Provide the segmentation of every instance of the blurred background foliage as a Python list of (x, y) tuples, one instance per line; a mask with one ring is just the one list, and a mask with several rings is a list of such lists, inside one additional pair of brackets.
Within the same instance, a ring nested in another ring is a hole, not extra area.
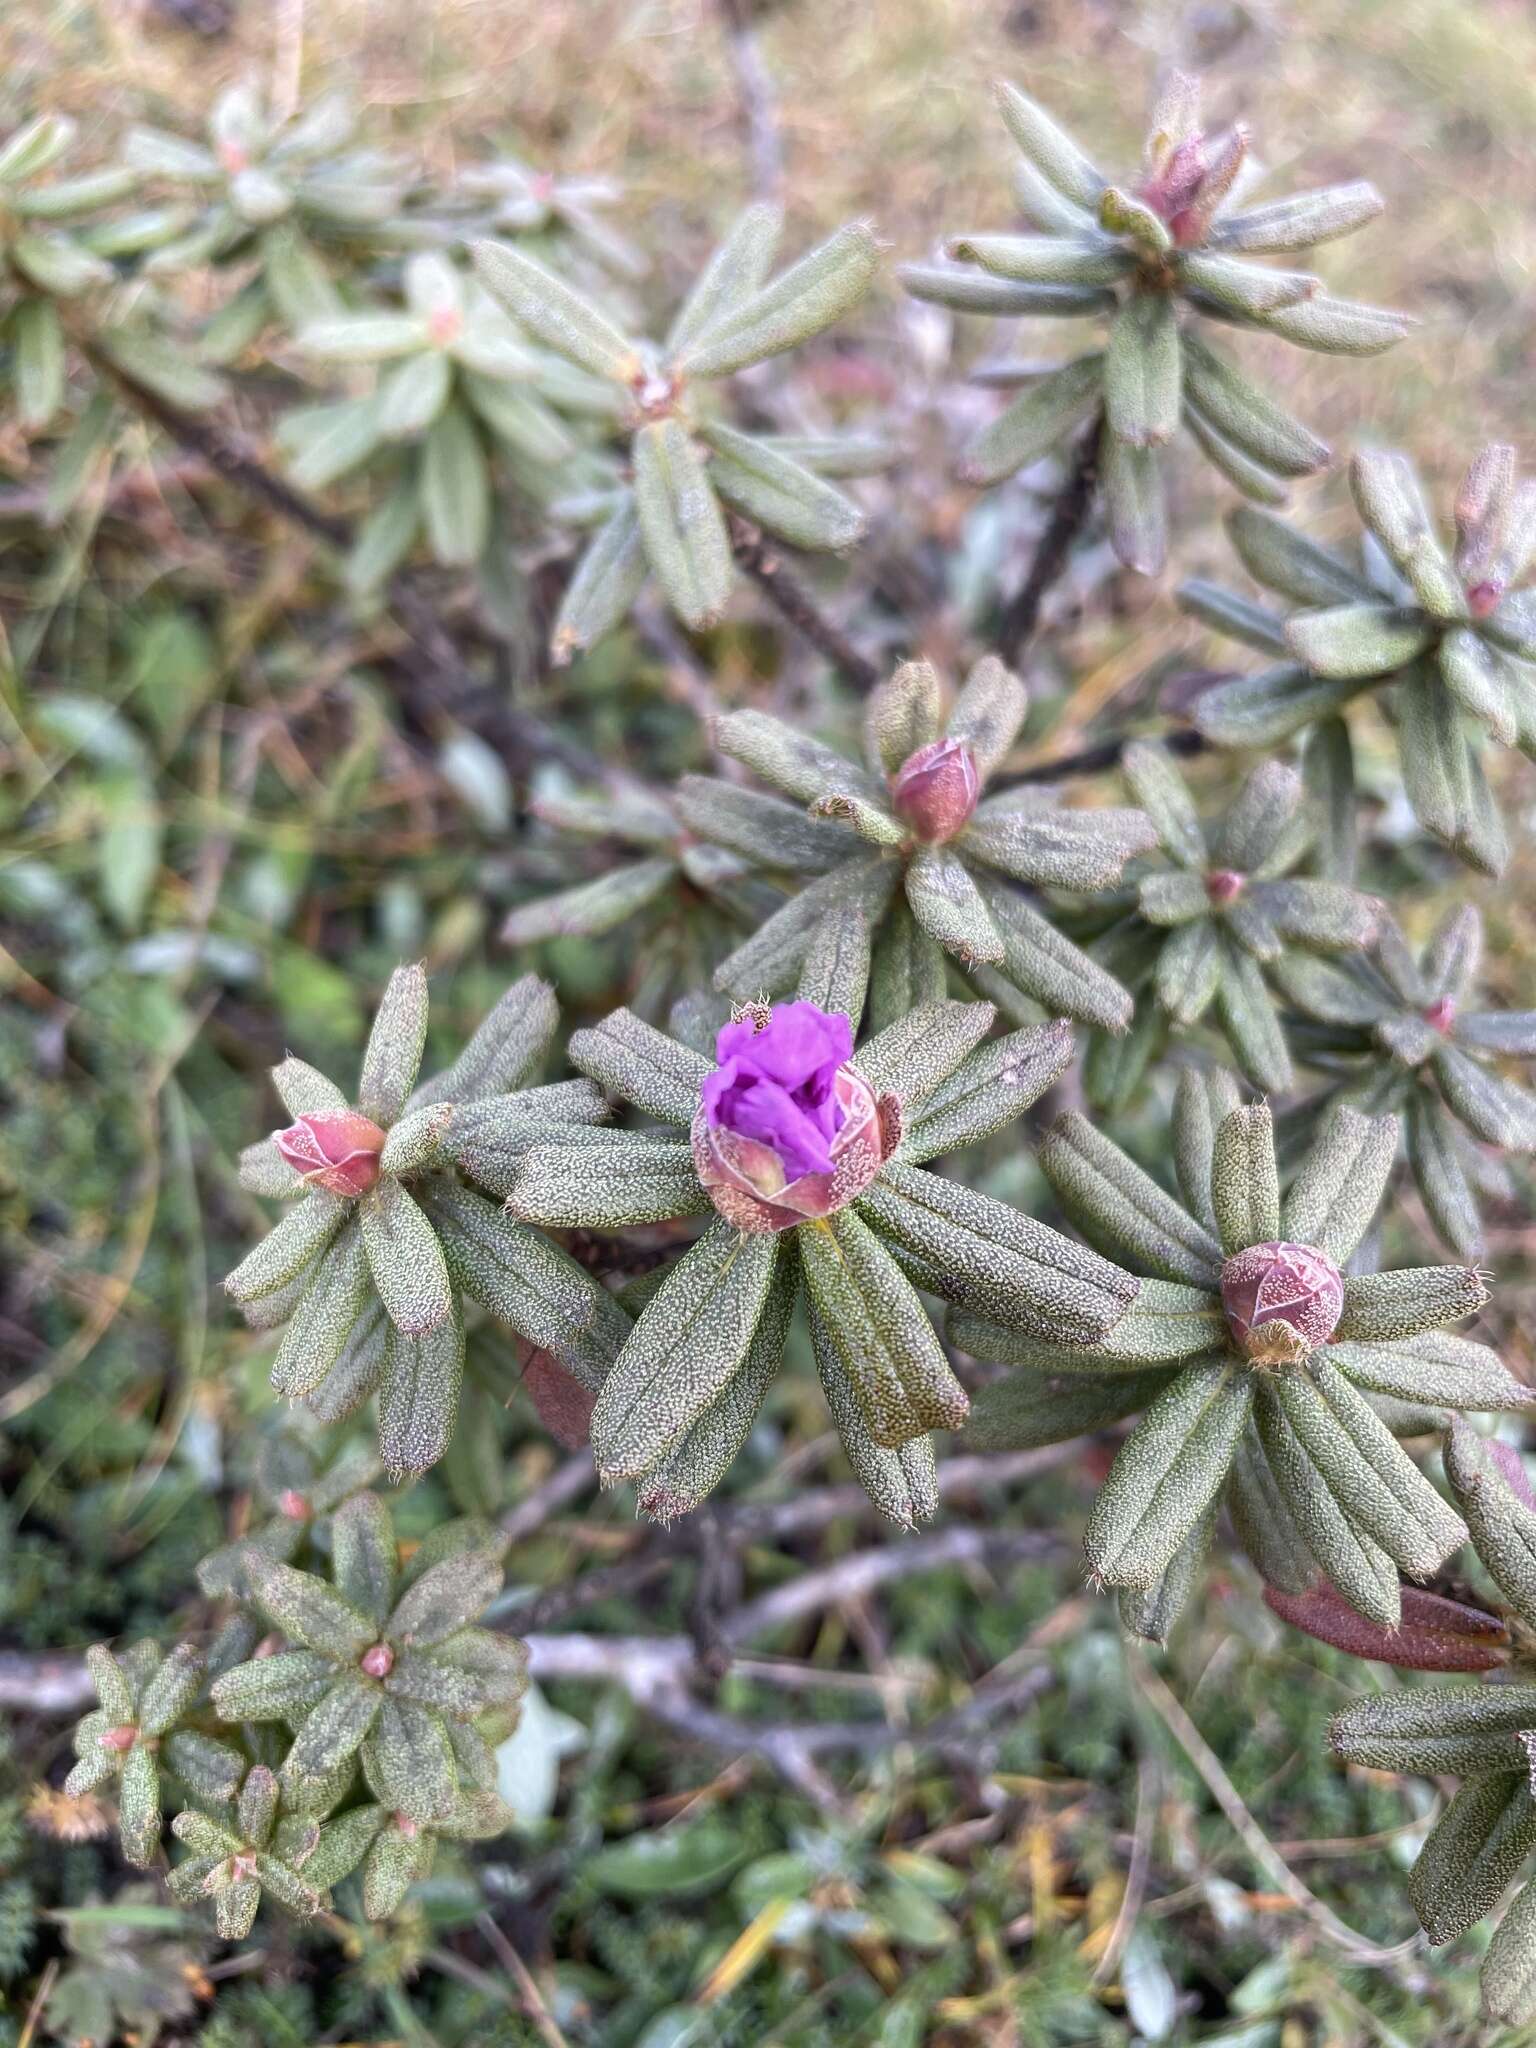
[[(678, 945), (680, 984), (713, 943), (642, 926), (511, 950), (497, 932), (517, 904), (610, 867), (626, 848), (558, 829), (569, 773), (521, 753), (498, 714), (507, 703), (654, 786), (707, 763), (699, 709), (752, 703), (846, 738), (859, 706), (749, 598), (691, 643), (642, 620), (559, 674), (540, 661), (541, 577), (560, 550), (530, 544), (475, 653), (483, 696), (452, 711), (417, 687), (388, 608), (350, 603), (320, 549), (141, 426), (128, 426), (109, 482), (57, 526), (40, 517), (56, 448), (0, 421), (0, 1231), (0, 1643), (30, 1653), (199, 1625), (192, 1565), (245, 1520), (261, 1431), (274, 1425), (261, 1345), (235, 1326), (217, 1284), (262, 1220), (233, 1160), (273, 1119), (263, 1071), (286, 1050), (349, 1071), (389, 968), (420, 956), (433, 974), (433, 1066), (527, 965), (555, 980), (570, 1022), (644, 993), (661, 945)], [(652, 1724), (619, 1688), (561, 1683), (534, 1697), (514, 1762), (518, 1833), (446, 1862), (390, 1925), (270, 1926), (230, 1953), (123, 1867), (97, 1815), (60, 1804), (65, 1725), (22, 1710), (0, 1755), (0, 2042), (608, 2044), (1201, 2042), (1228, 2048), (1479, 2041), (1471, 1942), (1445, 1957), (1362, 1955), (1330, 1935), (1326, 1908), (1388, 1950), (1412, 1932), (1400, 1880), (1433, 1811), (1426, 1786), (1336, 1764), (1319, 1741), (1325, 1715), (1362, 1684), (1361, 1667), (1278, 1626), (1245, 1576), (1220, 1577), (1166, 1656), (1122, 1647), (1112, 1604), (1082, 1592), (1076, 1542), (1100, 1455), (1091, 1448), (1045, 1471), (1009, 1509), (1062, 1541), (1034, 1562), (915, 1573), (780, 1632), (804, 1717), (879, 1710), (891, 1738), (838, 1778), (831, 1806)], [(752, 18), (781, 134), (792, 244), (866, 213), (902, 257), (926, 257), (941, 228), (1006, 220), (1008, 153), (987, 101), (993, 76), (1018, 76), (1106, 158), (1136, 146), (1148, 76), (1169, 60), (1204, 70), (1213, 111), (1250, 120), (1266, 164), (1377, 181), (1390, 211), (1349, 253), (1351, 293), (1416, 313), (1424, 330), (1383, 366), (1345, 366), (1253, 341), (1256, 370), (1327, 437), (1404, 441), (1442, 502), (1471, 451), (1493, 436), (1523, 444), (1536, 298), (1536, 16), (1513, 0), (1215, 0), (1148, 8), (1104, 0), (802, 0), (726, 11), (700, 1), (304, 0), (27, 0), (0, 11), (0, 126), (49, 107), (75, 115), (91, 162), (135, 119), (196, 133), (218, 88), (245, 77), (348, 87), (374, 140), (444, 174), (474, 151), (622, 186), (604, 220), (648, 259), (628, 290), (648, 312), (667, 308), (748, 187), (729, 23)], [(994, 402), (962, 377), (994, 337), (902, 299), (888, 275), (867, 307), (805, 356), (796, 400), (817, 423), (880, 427), (904, 450), (891, 476), (860, 487), (873, 539), (825, 584), (873, 649), (926, 654), (949, 670), (1038, 525), (1051, 467), (983, 500), (947, 482), (946, 461)], [(1152, 722), (1162, 682), (1225, 656), (1172, 602), (1089, 545), (1060, 590), (1030, 666), (1035, 705), (1016, 765)], [(1363, 726), (1374, 887), (1392, 886), (1415, 937), (1463, 890), (1487, 920), (1489, 997), (1534, 1002), (1529, 775), (1501, 767), (1518, 853), (1501, 885), (1468, 883), (1411, 832), (1388, 747)], [(399, 1501), (407, 1535), (452, 1512), (513, 1510), (561, 1460), (488, 1337), (456, 1453)], [(802, 1335), (727, 1492), (780, 1498), (788, 1475), (838, 1478)], [(624, 1497), (566, 1505), (509, 1559), (512, 1583), (546, 1590), (629, 1553), (636, 1532)], [(898, 1737), (914, 1707), (959, 1707), (996, 1665), (1040, 1672), (1036, 1696), (961, 1757), (914, 1754)], [(1501, 1286), (1489, 1334), (1529, 1377), (1531, 1284), (1520, 1200), (1492, 1220)], [(684, 1537), (665, 1576), (587, 1612), (585, 1627), (686, 1629), (701, 1553)], [(1225, 573), (1217, 489), (1193, 460), (1177, 464), (1177, 571)], [(858, 1542), (856, 1517), (743, 1555), (754, 1588)], [(1015, 1137), (980, 1155), (987, 1186), (1043, 1209), (1044, 1185)], [(1341, 537), (1353, 518), (1337, 476), (1297, 490), (1302, 524)], [(722, 1708), (771, 1714), (786, 1696), (742, 1662), (720, 1688)], [(1143, 1101), (1116, 1133), (1146, 1153), (1163, 1114)], [(1301, 1905), (1255, 1848), (1257, 1830), (1313, 1896)]]

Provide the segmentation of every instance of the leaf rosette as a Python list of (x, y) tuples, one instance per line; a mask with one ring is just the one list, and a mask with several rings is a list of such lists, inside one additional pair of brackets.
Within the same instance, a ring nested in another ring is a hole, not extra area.
[(878, 1030), (913, 1005), (943, 998), (952, 960), (981, 994), (1015, 1023), (1035, 1022), (1043, 1011), (1123, 1032), (1132, 1020), (1131, 997), (1112, 975), (1062, 934), (1024, 889), (1093, 895), (1116, 883), (1128, 859), (1156, 844), (1153, 823), (1135, 809), (1061, 807), (1051, 793), (1017, 787), (982, 796), (1024, 723), (1029, 698), (1021, 681), (990, 655), (976, 664), (944, 717), (940, 678), (926, 661), (902, 664), (869, 699), (863, 765), (762, 712), (732, 712), (715, 722), (715, 744), (805, 809), (722, 780), (685, 776), (675, 801), (694, 831), (774, 872), (806, 878), (799, 892), (718, 967), (715, 987), (743, 1001), (792, 986), (823, 914), (839, 905), (857, 906), (873, 934), (870, 1018)]
[(889, 452), (879, 444), (743, 432), (717, 417), (709, 385), (811, 340), (859, 303), (871, 287), (878, 264), (877, 243), (867, 224), (851, 222), (770, 280), (782, 225), (779, 209), (759, 204), (742, 215), (703, 270), (660, 345), (628, 334), (601, 307), (539, 262), (500, 240), (480, 240), (472, 252), (482, 283), (528, 335), (616, 393), (627, 447), (626, 478), (589, 504), (597, 527), (570, 581), (553, 629), (552, 656), (560, 664), (591, 645), (624, 619), (652, 574), (672, 610), (693, 631), (718, 623), (729, 599), (735, 569), (727, 509), (799, 548), (839, 551), (854, 545), (866, 527), (862, 510), (828, 479), (884, 466)]
[(1254, 256), (1303, 251), (1354, 231), (1382, 210), (1376, 188), (1361, 180), (1251, 206), (1247, 131), (1239, 125), (1212, 134), (1201, 122), (1199, 81), (1175, 72), (1156, 98), (1139, 174), (1118, 184), (1108, 180), (1040, 105), (1007, 83), (997, 86), (1000, 113), (1022, 157), (1016, 172), (1018, 197), (1032, 232), (959, 235), (946, 243), (949, 266), (906, 266), (902, 280), (913, 295), (966, 313), (1106, 321), (1106, 344), (1052, 369), (1024, 368), (1015, 379), (1024, 389), (965, 452), (960, 474), (971, 483), (995, 485), (1081, 429), (1094, 436), (1114, 551), (1129, 568), (1157, 575), (1167, 559), (1167, 515), (1160, 453), (1182, 425), (1219, 474), (1261, 505), (1283, 501), (1288, 482), (1326, 465), (1327, 446), (1244, 375), (1200, 330), (1208, 322), (1274, 335), (1305, 348), (1342, 355), (1373, 356), (1402, 339), (1411, 324), (1395, 313), (1331, 296), (1314, 274), (1252, 262)]
[(1135, 903), (1103, 935), (1096, 950), (1126, 973), (1141, 1001), (1135, 1029), (1123, 1052), (1100, 1041), (1090, 1051), (1085, 1078), (1093, 1101), (1122, 1103), (1167, 1041), (1169, 1026), (1190, 1030), (1212, 1012), (1239, 1068), (1256, 1087), (1283, 1093), (1295, 1082), (1291, 1054), (1269, 981), (1293, 958), (1355, 953), (1372, 944), (1381, 918), (1380, 904), (1343, 881), (1298, 872), (1311, 858), (1321, 822), (1300, 775), (1284, 762), (1267, 761), (1250, 775), (1224, 816), (1207, 826), (1198, 816), (1191, 794), (1165, 748), (1138, 742), (1125, 750), (1124, 770), (1131, 789), (1150, 817), (1171, 867), (1145, 868), (1134, 877)]
[(587, 1082), (522, 1086), (540, 1062), (558, 1021), (552, 990), (530, 975), (508, 990), (451, 1069), (415, 1085), (427, 1031), (427, 984), (421, 967), (398, 968), (389, 983), (366, 1048), (356, 1104), (314, 1069), (292, 1056), (274, 1071), (274, 1083), (295, 1124), (242, 1154), (241, 1181), (256, 1193), (294, 1202), (288, 1214), (225, 1282), (255, 1328), (284, 1330), (271, 1373), (274, 1389), (330, 1422), (378, 1395), (380, 1456), (391, 1471), (421, 1471), (442, 1456), (451, 1437), (463, 1373), (466, 1301), (510, 1327), (590, 1387), (598, 1383), (630, 1325), (616, 1299), (560, 1247), (512, 1220), (492, 1197), (506, 1196), (527, 1148), (554, 1135), (585, 1133), (610, 1114), (601, 1094)]
[[(1483, 944), (1482, 919), (1474, 906), (1450, 909), (1419, 952), (1411, 948), (1395, 920), (1384, 915), (1373, 954), (1330, 961), (1291, 956), (1276, 964), (1275, 980), (1300, 1015), (1289, 1023), (1310, 1061), (1338, 1077), (1324, 1097), (1374, 1113), (1396, 1113), (1402, 1122), (1406, 1154), (1435, 1231), (1460, 1256), (1473, 1259), (1484, 1248), (1480, 1197), (1489, 1191), (1508, 1200), (1511, 1190), (1497, 1155), (1527, 1155), (1536, 1150), (1536, 1097), (1502, 1070), (1508, 1061), (1536, 1057), (1536, 1012), (1486, 1009), (1477, 1002), (1477, 979)], [(1316, 1115), (1316, 1099), (1298, 1114)]]
[(1360, 451), (1351, 462), (1350, 484), (1365, 531), (1358, 560), (1314, 541), (1271, 514), (1243, 506), (1228, 521), (1234, 547), (1253, 579), (1294, 608), (1284, 614), (1200, 580), (1180, 588), (1183, 607), (1215, 629), (1277, 659), (1277, 665), (1204, 691), (1191, 713), (1199, 731), (1220, 746), (1268, 746), (1340, 712), (1365, 695), (1380, 693), (1396, 733), (1406, 796), (1421, 825), (1479, 872), (1497, 877), (1508, 859), (1508, 836), (1482, 762), (1486, 738), (1536, 757), (1536, 594), (1517, 587), (1536, 550), (1536, 483), (1518, 483), (1513, 447), (1494, 444), (1473, 461), (1455, 499), (1455, 544), (1445, 545), (1409, 457), (1383, 448)]
[(1371, 1226), (1391, 1174), (1399, 1140), (1395, 1120), (1336, 1109), (1282, 1196), (1268, 1106), (1241, 1106), (1231, 1077), (1185, 1072), (1180, 1083), (1172, 1141), (1182, 1199), (1176, 1198), (1078, 1113), (1062, 1118), (1041, 1147), (1041, 1164), (1065, 1209), (1093, 1243), (1147, 1276), (1132, 1310), (1102, 1338), (1086, 1344), (1025, 1336), (963, 1311), (950, 1317), (951, 1338), (963, 1351), (1023, 1369), (982, 1392), (971, 1432), (990, 1449), (1052, 1441), (1138, 1414), (1092, 1510), (1085, 1546), (1095, 1580), (1128, 1591), (1122, 1605), (1133, 1627), (1155, 1613), (1158, 1633), (1169, 1627), (1179, 1604), (1159, 1595), (1173, 1578), (1185, 1592), (1218, 1504), (1224, 1501), (1239, 1541), (1270, 1585), (1303, 1596), (1324, 1579), (1365, 1619), (1391, 1631), (1402, 1623), (1401, 1577), (1426, 1580), (1466, 1538), (1466, 1526), (1404, 1450), (1394, 1434), (1442, 1430), (1453, 1410), (1520, 1410), (1533, 1398), (1488, 1349), (1447, 1332), (1489, 1298), (1479, 1273), (1457, 1265), (1352, 1274), (1347, 1265)]

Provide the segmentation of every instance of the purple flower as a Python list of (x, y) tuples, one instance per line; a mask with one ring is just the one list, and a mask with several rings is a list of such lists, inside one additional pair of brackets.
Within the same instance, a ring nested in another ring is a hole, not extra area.
[(835, 1087), (837, 1072), (852, 1054), (852, 1025), (844, 1014), (828, 1014), (806, 1000), (775, 1006), (761, 1030), (747, 1017), (724, 1027), (717, 1036), (717, 1068), (704, 1079), (701, 1092), (708, 1128), (726, 1130), (770, 1148), (782, 1164), (785, 1182), (832, 1170), (832, 1143), (846, 1116)]
[(705, 1077), (690, 1136), (696, 1168), (716, 1210), (744, 1232), (774, 1232), (828, 1216), (868, 1187), (900, 1138), (900, 1108), (894, 1096), (880, 1098), (850, 1063), (853, 1030), (846, 1015), (826, 1013), (810, 1002), (798, 1001), (745, 1017), (721, 1031), (717, 1039), (718, 1068)]
[(940, 739), (918, 749), (907, 758), (889, 782), (896, 814), (926, 843), (941, 844), (954, 837), (973, 816), (981, 790), (981, 777), (973, 752), (966, 744), (952, 739)]

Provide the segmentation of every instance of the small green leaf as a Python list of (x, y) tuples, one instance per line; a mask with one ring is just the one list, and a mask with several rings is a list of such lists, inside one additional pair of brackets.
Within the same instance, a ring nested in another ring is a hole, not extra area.
[(679, 1261), (640, 1316), (603, 1385), (592, 1420), (592, 1443), (600, 1474), (608, 1481), (649, 1473), (706, 1410), (745, 1363), (774, 1278), (777, 1247), (772, 1234), (741, 1235), (719, 1218)]
[(867, 224), (852, 223), (843, 227), (746, 300), (690, 339), (676, 354), (677, 367), (691, 376), (714, 377), (736, 371), (803, 343), (833, 323), (866, 296), (878, 269), (878, 245)]
[(968, 1413), (968, 1398), (955, 1377), (917, 1295), (880, 1239), (852, 1212), (844, 1209), (821, 1223), (802, 1227), (797, 1237), (809, 1292), (851, 1384), (876, 1446), (894, 1450), (930, 1429), (958, 1427)]
[(453, 1297), (441, 1243), (427, 1216), (399, 1182), (385, 1177), (359, 1205), (363, 1242), (376, 1289), (395, 1327), (408, 1336), (422, 1336), (446, 1320), (453, 1310)]
[(491, 516), (491, 478), (477, 430), (460, 407), (451, 405), (439, 416), (423, 442), (419, 479), (421, 511), (430, 545), (437, 560), (446, 567), (466, 567), (475, 564), (484, 552)]
[(1154, 1586), (1211, 1505), (1226, 1478), (1233, 1452), (1247, 1421), (1253, 1396), (1251, 1378), (1245, 1371), (1218, 1362), (1189, 1365), (1151, 1405), (1121, 1448), (1094, 1505), (1084, 1543), (1090, 1571), (1102, 1583), (1139, 1588)]

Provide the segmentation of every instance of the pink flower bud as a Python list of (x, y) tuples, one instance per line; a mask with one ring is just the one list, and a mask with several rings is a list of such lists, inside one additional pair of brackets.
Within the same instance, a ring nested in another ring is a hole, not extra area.
[(278, 1510), (283, 1517), (293, 1521), (302, 1522), (308, 1519), (311, 1512), (310, 1505), (305, 1495), (292, 1488), (285, 1490), (280, 1496), (278, 1502)]
[(968, 745), (952, 739), (941, 739), (915, 750), (890, 779), (893, 806), (898, 816), (926, 843), (937, 844), (951, 840), (973, 816), (982, 784), (975, 759)]
[(1499, 606), (1505, 596), (1505, 586), (1498, 581), (1484, 580), (1472, 584), (1466, 591), (1467, 604), (1471, 617), (1480, 621), (1490, 616)]
[(241, 1850), (228, 1859), (228, 1865), (232, 1883), (247, 1882), (256, 1877), (258, 1865), (255, 1853)]
[(364, 1652), (360, 1660), (360, 1668), (369, 1677), (381, 1680), (389, 1675), (393, 1667), (395, 1659), (394, 1651), (388, 1643), (381, 1641), (376, 1643)]
[(393, 1817), (394, 1825), (399, 1834), (406, 1840), (416, 1840), (420, 1833), (419, 1823), (406, 1813), (397, 1811)]
[(1214, 870), (1205, 875), (1205, 887), (1208, 899), (1214, 906), (1225, 907), (1235, 901), (1241, 894), (1246, 884), (1246, 876), (1231, 870)]
[(273, 1133), (273, 1142), (284, 1161), (308, 1183), (344, 1199), (355, 1199), (369, 1190), (379, 1178), (379, 1159), (387, 1134), (372, 1121), (354, 1110), (307, 1112), (286, 1129)]
[(1438, 998), (1424, 1009), (1423, 1018), (1433, 1029), (1443, 1035), (1449, 1033), (1454, 1025), (1457, 1013), (1457, 1004), (1454, 996), (1446, 995)]
[(1275, 1241), (1256, 1244), (1228, 1258), (1222, 1267), (1220, 1285), (1222, 1303), (1232, 1335), (1248, 1359), (1261, 1367), (1297, 1364), (1327, 1342), (1343, 1313), (1343, 1279), (1336, 1264), (1316, 1247)]
[(804, 1171), (789, 1179), (780, 1150), (719, 1123), (712, 1126), (702, 1104), (690, 1131), (695, 1167), (717, 1211), (738, 1229), (753, 1233), (776, 1232), (841, 1209), (873, 1181), (883, 1162), (886, 1123), (872, 1088), (850, 1065), (837, 1068), (831, 1088), (840, 1120), (828, 1147), (829, 1171)]
[(1170, 222), (1189, 208), (1201, 189), (1207, 170), (1207, 151), (1205, 133), (1197, 132), (1181, 140), (1170, 153), (1162, 168), (1155, 176), (1144, 181), (1140, 189), (1140, 197), (1166, 222)]
[(139, 1732), (134, 1724), (121, 1724), (103, 1731), (98, 1738), (99, 1747), (119, 1753), (124, 1753), (133, 1747)]
[(447, 347), (458, 339), (462, 330), (463, 322), (461, 312), (455, 306), (445, 305), (435, 308), (429, 315), (427, 324), (431, 341), (438, 347)]

